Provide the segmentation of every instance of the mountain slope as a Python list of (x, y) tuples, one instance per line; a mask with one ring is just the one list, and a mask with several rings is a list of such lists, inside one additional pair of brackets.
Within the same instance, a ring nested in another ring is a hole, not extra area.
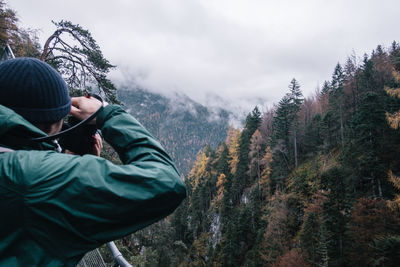
[(161, 95), (137, 88), (123, 88), (118, 91), (118, 97), (129, 113), (135, 117), (141, 123), (157, 138), (174, 160), (178, 168), (182, 174), (186, 175), (189, 171), (193, 162), (195, 161), (197, 152), (206, 145), (216, 147), (218, 143), (225, 140), (227, 131), (229, 126), (228, 122), (230, 115), (228, 111), (221, 109), (215, 111), (203, 106), (187, 97), (182, 95), (176, 95), (174, 99), (165, 97)]

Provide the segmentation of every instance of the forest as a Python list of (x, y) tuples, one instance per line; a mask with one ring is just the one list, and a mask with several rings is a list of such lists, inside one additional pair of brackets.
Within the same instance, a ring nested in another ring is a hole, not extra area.
[[(394, 41), (390, 47), (378, 46), (360, 59), (354, 55), (334, 67), (331, 79), (327, 81), (311, 96), (302, 96), (301, 81), (293, 79), (289, 82), (284, 94), (280, 101), (262, 114), (257, 106), (248, 115), (242, 128), (231, 127), (227, 133), (227, 138), (216, 147), (207, 146), (197, 153), (197, 158), (185, 179), (189, 196), (172, 215), (160, 222), (116, 242), (126, 259), (137, 266), (398, 266), (400, 261), (400, 166), (399, 162), (400, 142), (400, 44)], [(8, 42), (17, 56), (50, 57), (48, 61), (71, 78), (68, 82), (73, 89), (84, 86), (76, 73), (67, 71), (72, 66), (53, 56), (58, 52), (71, 53), (57, 36), (51, 47), (60, 49), (50, 52), (40, 48), (35, 33), (18, 27), (16, 13), (5, 6), (4, 1), (0, 0), (0, 48)], [(99, 48), (87, 31), (68, 22), (54, 23), (58, 31), (68, 30), (80, 34), (89, 50), (80, 49), (82, 66), (99, 72), (91, 72), (93, 79), (102, 85), (112, 102), (118, 103), (113, 85), (104, 75), (114, 66), (104, 59)], [(105, 248), (101, 248), (104, 258), (111, 261)]]
[(146, 90), (130, 86), (118, 88), (117, 96), (125, 108), (133, 116), (155, 137), (166, 150), (173, 159), (178, 169), (183, 176), (189, 173), (191, 167), (196, 159), (197, 152), (207, 144), (212, 147), (216, 147), (220, 141), (226, 138), (231, 113), (221, 108), (217, 110), (213, 110), (194, 101), (188, 97), (183, 95), (176, 95), (174, 100), (156, 93), (152, 93)]
[(243, 129), (230, 128), (226, 141), (221, 143), (214, 151), (209, 145), (199, 152), (195, 163), (185, 181), (188, 188), (189, 197), (169, 219), (134, 235), (124, 243), (130, 251), (133, 262), (145, 266), (398, 266), (400, 259), (400, 201), (399, 154), (400, 88), (400, 45), (394, 41), (390, 48), (386, 49), (379, 45), (370, 55), (365, 55), (359, 63), (356, 57), (349, 57), (343, 65), (339, 63), (335, 66), (332, 76), (313, 96), (306, 98), (302, 95), (300, 84), (296, 79), (290, 81), (287, 92), (277, 104), (262, 115), (257, 106), (247, 117)]

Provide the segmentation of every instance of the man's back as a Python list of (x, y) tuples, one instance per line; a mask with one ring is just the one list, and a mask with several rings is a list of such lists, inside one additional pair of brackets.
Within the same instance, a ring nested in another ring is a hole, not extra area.
[(0, 105), (0, 146), (10, 148), (16, 151), (0, 153), (0, 210), (3, 216), (0, 232), (0, 266), (75, 266), (85, 253), (109, 241), (119, 238), (144, 227), (166, 216), (174, 210), (185, 196), (185, 188), (173, 163), (158, 142), (133, 118), (117, 106), (108, 106), (97, 116), (97, 125), (101, 129), (105, 139), (116, 149), (124, 165), (115, 165), (105, 159), (91, 155), (79, 156), (59, 153), (49, 150), (52, 144), (30, 142), (31, 138), (45, 134), (13, 111)]

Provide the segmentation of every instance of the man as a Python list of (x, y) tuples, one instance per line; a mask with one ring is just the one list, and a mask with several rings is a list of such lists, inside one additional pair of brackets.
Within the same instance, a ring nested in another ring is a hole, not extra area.
[[(55, 152), (56, 146), (50, 142), (38, 142), (31, 139), (60, 132), (63, 118), (69, 114), (81, 120), (90, 116), (101, 106), (101, 102), (93, 98), (69, 98), (66, 84), (55, 70), (45, 63), (31, 58), (19, 58), (6, 61), (0, 64), (0, 151), (0, 208), (1, 216), (0, 241), (0, 266), (75, 266), (85, 253), (109, 241), (120, 238), (138, 230), (170, 214), (180, 203), (186, 195), (186, 190), (172, 161), (157, 141), (133, 118), (117, 105), (108, 105), (99, 113), (94, 121), (106, 140), (118, 153), (123, 165), (116, 165), (95, 155), (79, 156)], [(98, 153), (101, 144), (97, 141), (95, 145)]]

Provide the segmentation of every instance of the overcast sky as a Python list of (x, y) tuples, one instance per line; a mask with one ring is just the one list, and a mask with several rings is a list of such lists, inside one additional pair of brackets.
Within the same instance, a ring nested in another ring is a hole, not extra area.
[(250, 111), (255, 104), (260, 104), (264, 107), (278, 101), (286, 92), (290, 81), (294, 78), (298, 80), (305, 96), (310, 96), (324, 80), (329, 80), (337, 61), (342, 63), (354, 52), (361, 58), (365, 52), (369, 54), (379, 43), (388, 48), (394, 40), (399, 41), (400, 31), (399, 21), (400, 0), (274, 0), (129, 0), (97, 1), (89, 0), (34, 0), (8, 0), (8, 5), (17, 11), (22, 28), (40, 29), (40, 38), (43, 42), (55, 29), (51, 21), (69, 20), (89, 30), (100, 46), (106, 58), (119, 67), (112, 75), (115, 82), (135, 83), (147, 89), (165, 94), (180, 92), (204, 104), (211, 102), (216, 106), (215, 95), (226, 101), (226, 105)]

